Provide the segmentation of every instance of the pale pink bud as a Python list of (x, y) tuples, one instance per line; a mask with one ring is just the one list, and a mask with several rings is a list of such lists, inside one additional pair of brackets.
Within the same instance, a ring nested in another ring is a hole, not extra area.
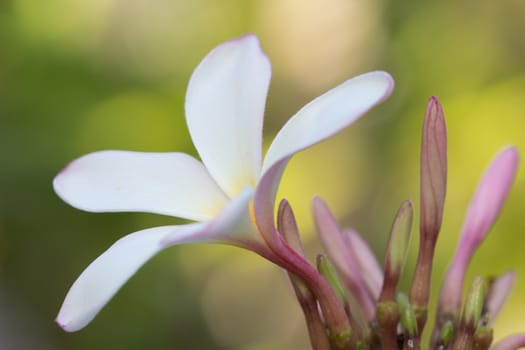
[(341, 231), (333, 215), (327, 205), (319, 198), (314, 198), (313, 203), (313, 210), (316, 227), (322, 243), (328, 255), (332, 260), (336, 269), (340, 275), (342, 281), (347, 287), (359, 305), (363, 314), (367, 321), (372, 320), (375, 310), (375, 305), (366, 288), (362, 277), (359, 272), (359, 268), (355, 258), (351, 250), (347, 249), (342, 236)]
[(365, 240), (355, 231), (350, 229), (345, 229), (342, 234), (347, 247), (355, 258), (361, 275), (371, 296), (374, 300), (378, 299), (383, 281), (383, 272), (375, 255)]
[(420, 239), (418, 259), (411, 289), (411, 302), (419, 309), (426, 309), (430, 293), (430, 284), (435, 246), (442, 221), (443, 210), (446, 191), (447, 173), (447, 138), (445, 120), (441, 105), (436, 97), (431, 97), (428, 102), (424, 120), (421, 151), (421, 183), (420, 194), (421, 198)]
[(502, 308), (510, 294), (514, 286), (515, 282), (516, 275), (514, 271), (508, 271), (493, 281), (490, 287), (486, 302), (485, 308), (489, 319), (489, 325), (493, 322)]
[(447, 274), (441, 296), (440, 307), (443, 312), (457, 313), (461, 306), (461, 301), (464, 277), (468, 265), (475, 251), (486, 235), (488, 231), (494, 223), (500, 212), (507, 196), (516, 173), (518, 161), (518, 153), (514, 147), (509, 147), (499, 152), (485, 172), (470, 203), (454, 258)]

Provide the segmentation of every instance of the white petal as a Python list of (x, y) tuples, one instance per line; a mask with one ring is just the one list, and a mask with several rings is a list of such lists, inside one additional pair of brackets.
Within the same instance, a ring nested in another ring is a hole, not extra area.
[(321, 141), (335, 134), (356, 120), (374, 106), (388, 97), (393, 89), (393, 80), (388, 73), (378, 71), (364, 74), (349, 80), (312, 101), (304, 107), (284, 125), (272, 143), (266, 155), (263, 165), (263, 173), (267, 171), (273, 164)]
[(74, 161), (63, 170), (54, 180), (54, 187), (57, 194), (65, 201), (78, 209), (95, 212), (135, 211), (156, 213), (196, 220), (204, 220), (212, 218), (226, 205), (228, 199), (211, 177), (202, 164), (190, 156), (180, 153), (146, 153), (122, 151), (102, 151), (89, 154)]
[(57, 317), (56, 321), (64, 330), (72, 332), (79, 330), (87, 325), (117, 292), (128, 279), (147, 261), (164, 247), (159, 242), (169, 234), (177, 232), (179, 239), (179, 243), (186, 243), (196, 241), (194, 235), (203, 229), (206, 223), (198, 223), (189, 225), (160, 227), (143, 230), (126, 236), (118, 241), (89, 265), (73, 284), (65, 299)]
[(262, 125), (266, 97), (271, 74), (271, 69), (269, 61), (262, 51), (257, 38), (253, 35), (246, 35), (241, 38), (224, 43), (211, 51), (195, 70), (189, 82), (186, 99), (186, 114), (189, 131), (202, 160), (215, 180), (230, 197), (236, 196), (247, 183), (254, 186), (260, 172), (261, 163)]
[(293, 154), (331, 136), (347, 126), (375, 105), (388, 97), (393, 89), (393, 81), (389, 74), (384, 72), (371, 72), (351, 79), (316, 99), (304, 107), (293, 117), (286, 124), (277, 135), (270, 147), (263, 163), (262, 176), (257, 185), (254, 202), (254, 211), (259, 228), (267, 241), (271, 242), (275, 240), (274, 215), (273, 211), (276, 194), (281, 176), (288, 161)]
[[(221, 242), (246, 247), (255, 242), (262, 242), (262, 238), (260, 237), (252, 220), (250, 206), (253, 197), (254, 191), (250, 186), (246, 186), (242, 191), (240, 195), (231, 200), (221, 213), (212, 220), (207, 223), (201, 234), (205, 237), (207, 242)], [(161, 244), (168, 246), (179, 243), (179, 232), (174, 232), (163, 239)], [(199, 234), (194, 238), (199, 239)]]

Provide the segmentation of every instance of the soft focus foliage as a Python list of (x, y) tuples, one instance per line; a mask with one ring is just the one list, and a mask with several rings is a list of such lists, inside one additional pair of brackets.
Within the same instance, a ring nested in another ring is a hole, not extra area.
[[(525, 148), (525, 121), (522, 102), (525, 91), (525, 4), (522, 0), (412, 1), (360, 0), (252, 1), (110, 0), (80, 1), (50, 0), (43, 2), (24, 0), (7, 0), (0, 2), (0, 304), (0, 348), (49, 349), (142, 349), (146, 343), (153, 349), (190, 349), (289, 350), (306, 347), (307, 339), (299, 309), (281, 271), (253, 254), (229, 247), (211, 246), (186, 246), (169, 249), (147, 264), (126, 286), (90, 326), (78, 334), (66, 334), (52, 322), (68, 287), (87, 264), (121, 235), (146, 227), (177, 223), (174, 218), (140, 214), (89, 214), (69, 207), (52, 192), (51, 179), (71, 159), (99, 149), (194, 152), (183, 119), (183, 101), (188, 77), (203, 56), (219, 43), (249, 31), (257, 34), (274, 67), (264, 133), (268, 140), (297, 109), (327, 89), (356, 74), (375, 69), (387, 69), (397, 81), (392, 98), (342, 134), (298, 156), (290, 163), (278, 195), (288, 197), (308, 242), (306, 252), (311, 259), (320, 248), (314, 237), (309, 201), (315, 193), (324, 198), (344, 225), (358, 229), (373, 245), (378, 256), (383, 256), (393, 215), (402, 199), (412, 199), (418, 209), (419, 143), (423, 115), (428, 95), (438, 95), (447, 116), (449, 147), (449, 179), (442, 233), (438, 242), (434, 280), (439, 283), (457, 241), (464, 212), (485, 164), (504, 144), (515, 144), (523, 155)], [(525, 265), (522, 256), (523, 209), (525, 205), (525, 182), (520, 172), (501, 217), (475, 257), (470, 271), (499, 274), (513, 267), (517, 272), (516, 289), (495, 325), (496, 339), (525, 328), (520, 311), (525, 308)], [(413, 266), (415, 249), (410, 250), (407, 266)]]

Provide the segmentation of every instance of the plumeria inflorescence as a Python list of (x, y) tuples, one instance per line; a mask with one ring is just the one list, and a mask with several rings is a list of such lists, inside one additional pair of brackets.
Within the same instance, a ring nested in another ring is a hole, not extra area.
[[(433, 256), (443, 215), (447, 170), (446, 130), (442, 108), (435, 97), (429, 100), (423, 130), (421, 161), (421, 210), (419, 255), (409, 295), (398, 292), (398, 283), (405, 263), (413, 218), (413, 204), (409, 201), (403, 202), (392, 223), (383, 269), (365, 241), (353, 230), (340, 228), (328, 206), (319, 198), (313, 199), (313, 213), (317, 229), (326, 254), (319, 254), (314, 265), (305, 257), (295, 216), (289, 202), (282, 200), (274, 218), (274, 203), (281, 176), (290, 158), (296, 153), (334, 135), (388, 97), (393, 89), (393, 80), (387, 72), (370, 72), (346, 81), (306, 105), (284, 125), (262, 159), (262, 121), (271, 72), (270, 64), (254, 35), (246, 35), (218, 46), (197, 67), (189, 82), (185, 106), (188, 129), (202, 161), (181, 153), (148, 153), (121, 151), (104, 151), (91, 153), (72, 162), (54, 180), (55, 191), (66, 202), (79, 209), (95, 212), (140, 211), (174, 216), (195, 221), (189, 224), (158, 227), (142, 230), (123, 237), (90, 264), (72, 285), (57, 316), (57, 323), (67, 331), (76, 331), (86, 326), (135, 272), (159, 251), (174, 245), (188, 243), (223, 243), (251, 250), (286, 270), (304, 314), (313, 350), (422, 349), (422, 335), (427, 319)], [(463, 304), (461, 299), (466, 268), (475, 250), (497, 217), (512, 183), (518, 162), (516, 149), (510, 147), (499, 153), (486, 172), (470, 205), (455, 256), (442, 287), (435, 326), (430, 339), (429, 349), (478, 350), (489, 349), (492, 342), (492, 321), (502, 306), (514, 282), (514, 273), (508, 272), (495, 279), (475, 278)], [(525, 335), (515, 335), (495, 345), (494, 350), (512, 350), (525, 345)]]
[(56, 193), (65, 201), (78, 209), (95, 212), (138, 211), (174, 216), (195, 221), (189, 224), (157, 227), (139, 231), (121, 238), (87, 267), (73, 284), (66, 297), (55, 321), (67, 331), (76, 331), (85, 327), (138, 269), (158, 252), (173, 245), (189, 243), (223, 243), (251, 250), (291, 272), (307, 284), (323, 311), (323, 317), (331, 333), (339, 337), (350, 330), (349, 320), (325, 278), (285, 242), (274, 222), (274, 202), (281, 176), (289, 160), (294, 154), (331, 136), (348, 126), (390, 95), (394, 82), (388, 73), (379, 71), (367, 73), (346, 81), (304, 106), (280, 130), (262, 160), (262, 123), (271, 73), (270, 61), (262, 51), (256, 35), (246, 35), (220, 45), (210, 52), (198, 66), (191, 77), (185, 101), (186, 119), (191, 137), (202, 161), (182, 153), (149, 153), (111, 150), (95, 152), (76, 159), (57, 175), (53, 183)]
[[(429, 331), (429, 345), (424, 345), (422, 335), (426, 324), (431, 287), (432, 262), (443, 215), (447, 178), (447, 138), (443, 110), (437, 99), (433, 96), (428, 103), (424, 121), (421, 154), (421, 196), (419, 253), (409, 295), (398, 291), (398, 283), (406, 258), (413, 216), (413, 207), (410, 201), (403, 202), (394, 219), (386, 252), (383, 271), (379, 266), (373, 254), (356, 232), (340, 228), (327, 205), (318, 197), (313, 200), (313, 210), (318, 233), (328, 256), (327, 260), (333, 263), (337, 275), (319, 270), (325, 276), (339, 296), (352, 326), (348, 344), (327, 333), (324, 347), (315, 345), (320, 341), (311, 339), (315, 349), (379, 349), (486, 350), (490, 349), (509, 350), (525, 347), (525, 335), (512, 336), (492, 346), (492, 324), (510, 292), (515, 280), (514, 272), (509, 271), (496, 278), (477, 276), (468, 290), (466, 297), (462, 302), (465, 272), (473, 254), (495, 221), (508, 194), (517, 170), (518, 156), (515, 147), (507, 147), (498, 153), (484, 174), (469, 206), (455, 255), (442, 285), (434, 329)], [(306, 317), (309, 323), (323, 322), (322, 311), (319, 317)], [(296, 290), (300, 289), (300, 283), (291, 278)], [(322, 328), (318, 325), (310, 324), (309, 329)], [(303, 306), (306, 315), (311, 310)]]

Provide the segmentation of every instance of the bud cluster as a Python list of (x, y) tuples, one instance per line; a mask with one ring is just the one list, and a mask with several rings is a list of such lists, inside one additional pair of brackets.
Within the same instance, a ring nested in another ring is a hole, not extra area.
[(468, 290), (465, 300), (462, 300), (466, 269), (475, 251), (497, 218), (509, 191), (517, 170), (518, 156), (515, 147), (504, 148), (494, 159), (483, 176), (468, 209), (455, 255), (442, 285), (434, 328), (429, 330), (429, 344), (423, 344), (422, 335), (427, 323), (433, 256), (442, 221), (447, 179), (447, 138), (443, 110), (438, 100), (433, 96), (428, 102), (423, 129), (421, 156), (421, 195), (419, 252), (410, 291), (406, 294), (398, 290), (398, 283), (405, 263), (413, 222), (413, 204), (409, 201), (403, 202), (394, 218), (382, 269), (371, 250), (357, 232), (340, 228), (328, 206), (319, 198), (313, 199), (313, 212), (318, 233), (326, 253), (317, 255), (316, 269), (306, 263), (293, 211), (284, 199), (279, 206), (277, 230), (282, 238), (281, 244), (273, 249), (282, 260), (275, 262), (286, 268), (305, 317), (313, 350), (380, 350), (416, 349), (463, 350), (510, 350), (525, 347), (525, 335), (514, 335), (492, 346), (492, 323), (509, 294), (515, 279), (514, 273), (509, 271), (496, 278), (477, 276)]

